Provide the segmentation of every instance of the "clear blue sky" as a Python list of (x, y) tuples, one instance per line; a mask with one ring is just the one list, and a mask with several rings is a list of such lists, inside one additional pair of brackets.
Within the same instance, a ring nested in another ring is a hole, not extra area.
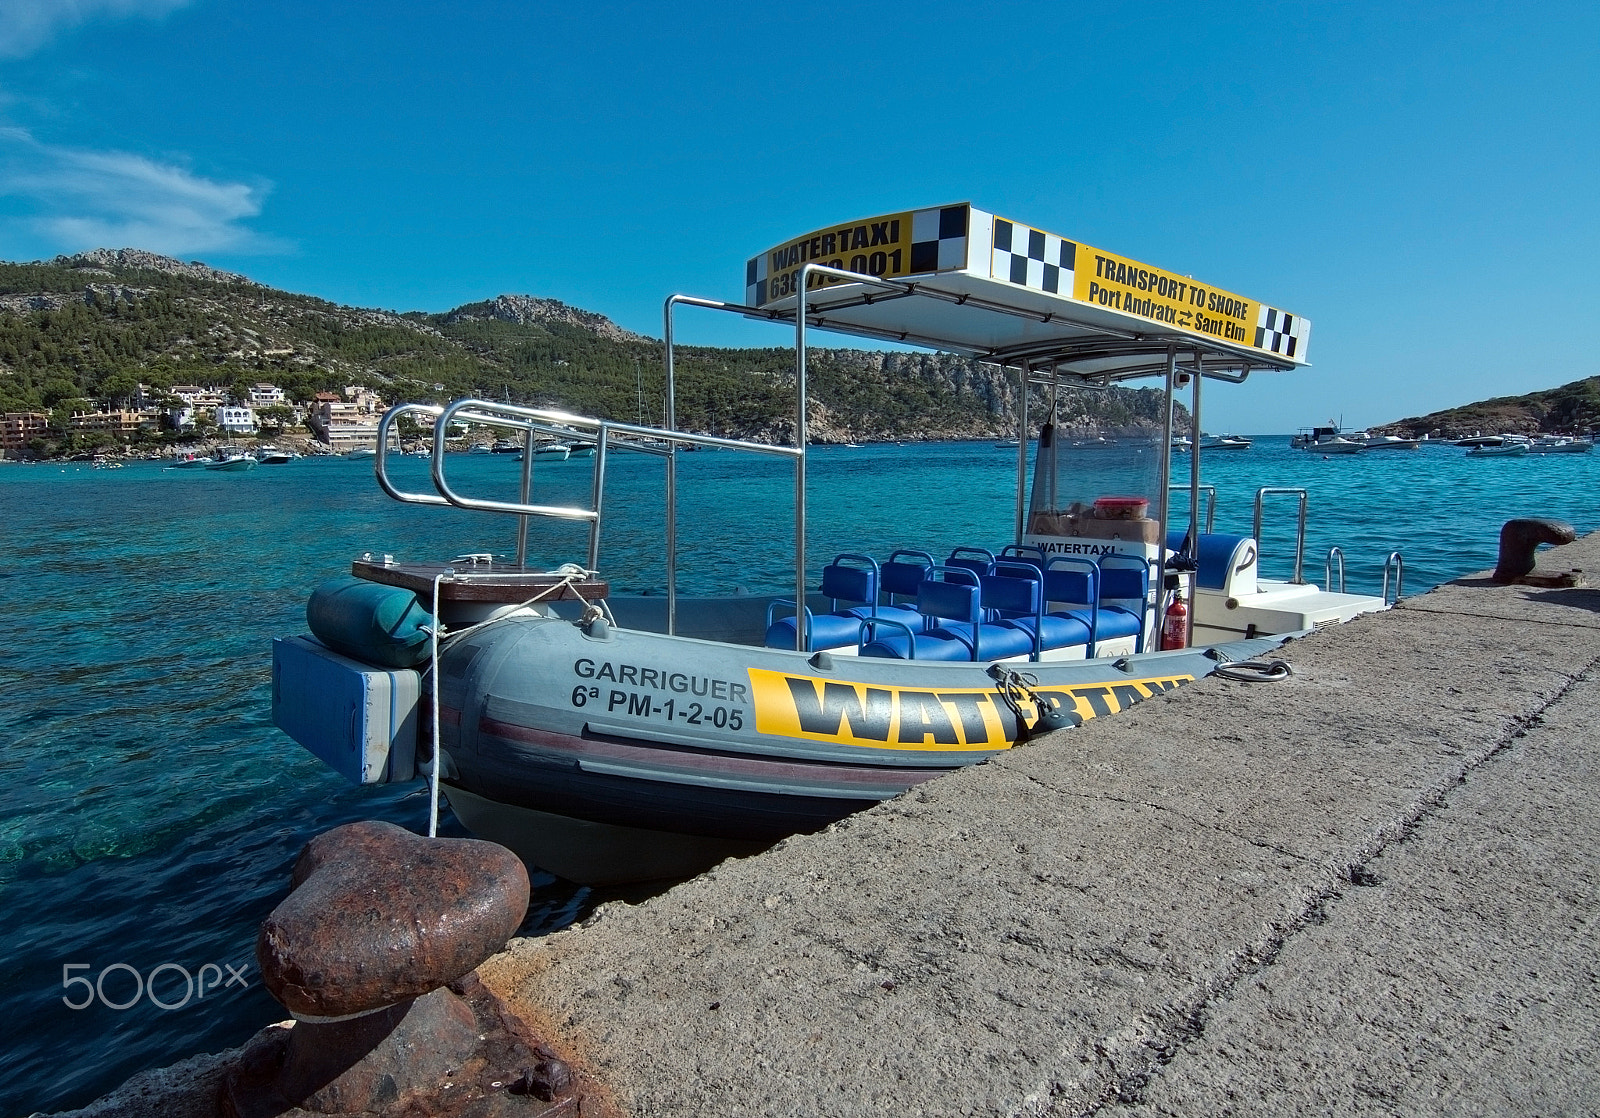
[[(1355, 426), (1599, 374), (1600, 4), (1328, 4), (916, 3), (785, 4), (307, 3), (290, 0), (0, 0), (0, 258), (33, 259), (95, 247), (144, 247), (238, 271), (273, 285), (368, 307), (439, 310), (508, 291), (555, 297), (659, 337), (661, 299), (675, 291), (739, 299), (744, 259), (782, 239), (837, 220), (960, 200), (1310, 316), (1313, 368), (1210, 393), (1209, 429), (1280, 432), (1336, 416)], [(740, 323), (685, 320), (685, 341), (783, 345), (782, 334)]]

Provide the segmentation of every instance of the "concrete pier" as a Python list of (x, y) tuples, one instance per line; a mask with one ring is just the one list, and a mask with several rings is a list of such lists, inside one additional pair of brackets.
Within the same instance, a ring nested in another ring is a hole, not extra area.
[[(516, 941), (479, 972), (543, 1034), (607, 1085), (620, 1112), (638, 1116), (1082, 1114), (1174, 1115), (1393, 1114), (1588, 1114), (1600, 1110), (1600, 681), (1600, 590), (1497, 585), (1472, 577), (1284, 648), (1296, 675), (1271, 685), (1208, 679), (1085, 727), (1052, 735), (760, 856), (733, 862), (640, 905), (606, 905), (586, 925), (539, 940)], [(1541, 554), (1540, 569), (1600, 568), (1600, 536)]]

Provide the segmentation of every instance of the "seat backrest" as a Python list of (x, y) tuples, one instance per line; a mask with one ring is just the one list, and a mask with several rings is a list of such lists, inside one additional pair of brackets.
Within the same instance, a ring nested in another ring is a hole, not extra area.
[(995, 557), (993, 553), (986, 549), (971, 547), (957, 547), (952, 550), (945, 562), (944, 566), (963, 568), (980, 575), (986, 575), (992, 573)]
[[(835, 557), (833, 563), (823, 567), (820, 590), (823, 595), (835, 601), (845, 601), (864, 604), (876, 604), (879, 584), (878, 563), (870, 557), (851, 553), (845, 553)], [(861, 566), (846, 566), (846, 561), (865, 564)]]
[(1073, 556), (1055, 556), (1050, 558), (1044, 573), (1044, 597), (1047, 602), (1081, 606), (1091, 606), (1097, 604), (1099, 597), (1099, 569), (1092, 559)]
[(997, 561), (1018, 561), (1029, 564), (1041, 569), (1047, 565), (1047, 557), (1045, 551), (1037, 545), (1021, 544), (1014, 544), (1003, 547)]
[(1038, 617), (1042, 611), (1042, 572), (1027, 563), (996, 561), (994, 574), (980, 577), (980, 604), (985, 611), (996, 611), (1001, 617)]
[(1098, 562), (1100, 569), (1100, 598), (1102, 602), (1137, 603), (1141, 616), (1147, 603), (1150, 583), (1150, 568), (1147, 560), (1139, 556), (1114, 553), (1100, 555)]
[(898, 550), (879, 566), (880, 574), (879, 586), (882, 592), (891, 596), (915, 597), (918, 593), (920, 585), (935, 565), (933, 558), (928, 553), (908, 550)]
[(918, 611), (925, 615), (961, 623), (976, 624), (981, 620), (981, 590), (978, 576), (969, 570), (945, 565), (931, 568), (928, 577), (920, 585), (918, 595)]
[[(1257, 586), (1258, 547), (1253, 537), (1218, 533), (1201, 533), (1195, 555), (1198, 564), (1197, 583), (1202, 588), (1223, 591), (1231, 596), (1255, 593)], [(1185, 532), (1174, 530), (1168, 534), (1168, 548), (1175, 551), (1180, 548)]]

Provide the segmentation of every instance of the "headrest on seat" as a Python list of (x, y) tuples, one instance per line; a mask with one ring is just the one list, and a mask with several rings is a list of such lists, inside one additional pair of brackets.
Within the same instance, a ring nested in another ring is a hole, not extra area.
[(830, 564), (822, 569), (821, 593), (831, 599), (870, 604), (877, 600), (877, 582), (874, 570)]

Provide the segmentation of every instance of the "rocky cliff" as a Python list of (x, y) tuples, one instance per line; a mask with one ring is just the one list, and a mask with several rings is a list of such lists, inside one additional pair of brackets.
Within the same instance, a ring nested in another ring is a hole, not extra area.
[(1477, 434), (1514, 433), (1527, 435), (1588, 432), (1600, 428), (1600, 376), (1593, 376), (1555, 388), (1515, 397), (1498, 397), (1417, 417), (1403, 419), (1373, 430), (1413, 438), (1429, 435), (1436, 438), (1460, 438)]

